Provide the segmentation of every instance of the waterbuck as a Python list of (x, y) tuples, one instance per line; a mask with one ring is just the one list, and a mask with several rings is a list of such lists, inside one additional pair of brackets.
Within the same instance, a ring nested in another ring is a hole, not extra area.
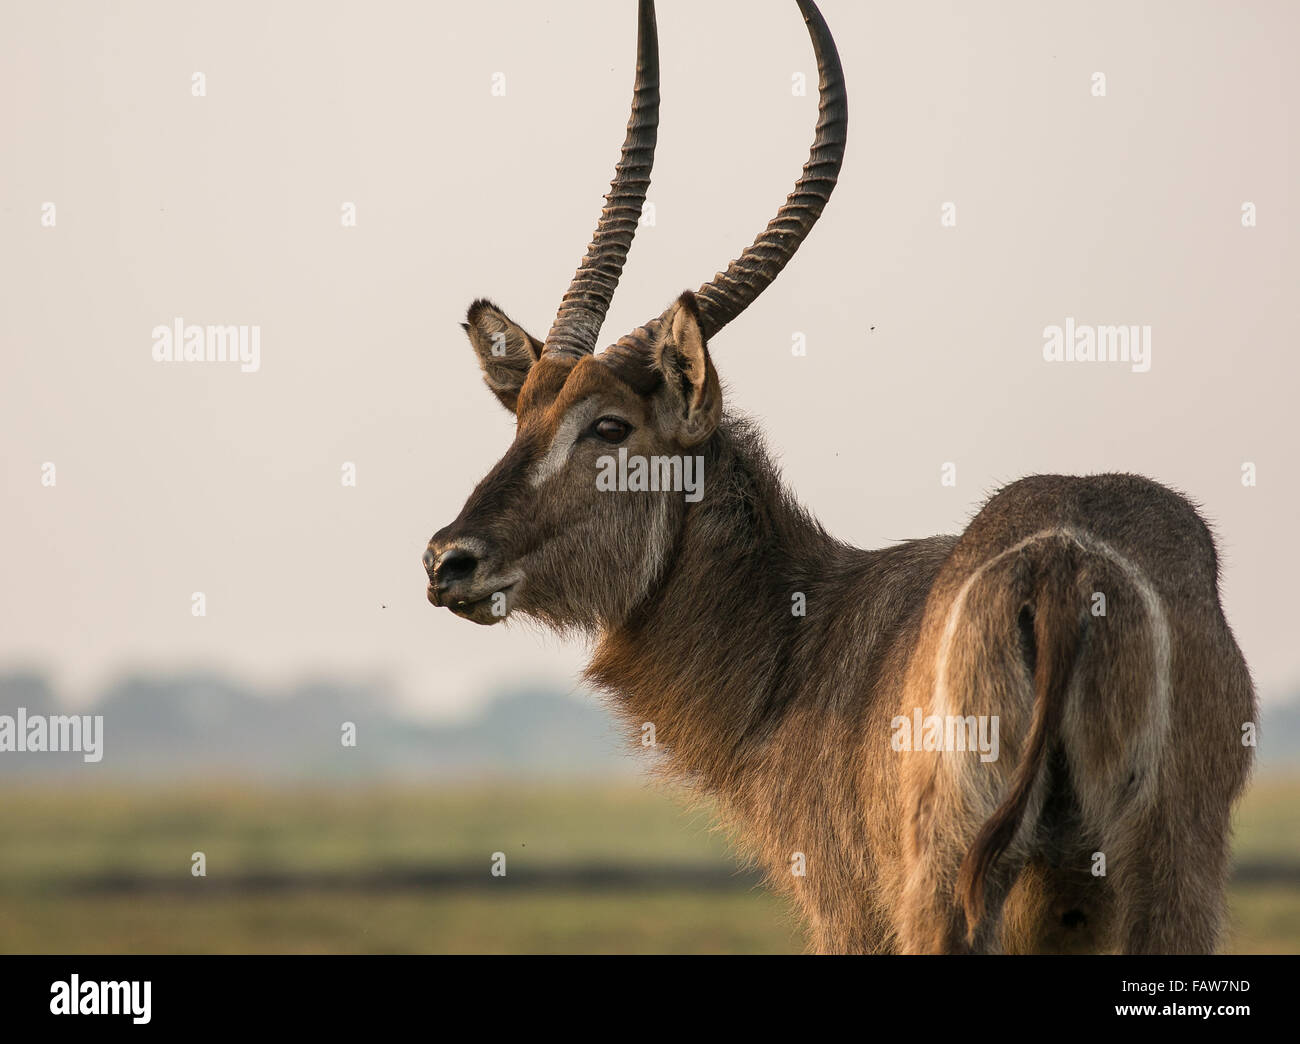
[[(864, 551), (835, 540), (786, 492), (754, 426), (726, 411), (708, 343), (776, 278), (819, 218), (840, 172), (848, 120), (842, 65), (825, 21), (811, 0), (798, 0), (818, 59), (820, 102), (813, 150), (790, 197), (758, 239), (713, 280), (597, 355), (593, 350), (641, 213), (655, 148), (658, 107), (657, 35), (652, 1), (640, 0), (635, 98), (621, 157), (593, 240), (543, 342), (486, 299), (473, 302), (464, 325), (492, 394), (517, 418), (515, 441), (425, 551), (429, 601), (475, 623), (493, 624), (518, 612), (594, 641), (587, 679), (607, 694), (638, 737), (650, 726), (672, 774), (709, 796), (776, 887), (797, 899), (819, 952), (1213, 951), (1223, 916), (1230, 810), (1252, 758), (1242, 728), (1256, 716), (1252, 681), (1220, 607), (1214, 539), (1184, 496), (1137, 475), (1035, 476), (1011, 484), (990, 499), (964, 532)], [(681, 480), (689, 464), (704, 481), (694, 497)]]

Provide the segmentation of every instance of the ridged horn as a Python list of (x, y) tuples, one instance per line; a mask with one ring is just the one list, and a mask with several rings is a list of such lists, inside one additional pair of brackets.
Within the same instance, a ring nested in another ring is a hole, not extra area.
[(592, 352), (624, 266), (641, 214), (650, 179), (656, 142), (660, 96), (657, 30), (653, 0), (639, 0), (637, 62), (633, 102), (622, 152), (593, 239), (561, 303), (544, 347), (544, 353), (558, 353), (579, 356)]
[(847, 135), (847, 95), (839, 56), (827, 24), (813, 0), (797, 0), (812, 40), (819, 71), (819, 114), (809, 158), (786, 203), (750, 247), (696, 292), (704, 335), (711, 338), (753, 302), (772, 283), (798, 249), (818, 219), (835, 186), (842, 163)]

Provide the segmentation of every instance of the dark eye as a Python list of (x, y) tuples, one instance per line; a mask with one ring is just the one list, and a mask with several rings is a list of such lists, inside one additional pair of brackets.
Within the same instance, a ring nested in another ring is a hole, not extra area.
[(613, 417), (603, 417), (596, 421), (591, 430), (596, 436), (609, 443), (621, 443), (632, 430), (631, 425), (620, 419)]

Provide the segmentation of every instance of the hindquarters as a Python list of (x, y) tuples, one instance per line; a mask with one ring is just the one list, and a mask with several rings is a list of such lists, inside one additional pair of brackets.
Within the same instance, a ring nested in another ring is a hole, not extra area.
[[(904, 950), (1097, 950), (1206, 952), (1215, 948), (1222, 915), (1230, 807), (1249, 769), (1249, 749), (1241, 745), (1241, 724), (1253, 717), (1253, 695), (1248, 674), (1219, 610), (1212, 571), (1196, 598), (1158, 576), (1134, 554), (1077, 525), (1063, 523), (1020, 537), (970, 563), (955, 552), (953, 569), (934, 586), (900, 708), (942, 728), (944, 742), (903, 751), (905, 881), (897, 925)], [(970, 723), (998, 738), (996, 754), (947, 741), (970, 731)]]

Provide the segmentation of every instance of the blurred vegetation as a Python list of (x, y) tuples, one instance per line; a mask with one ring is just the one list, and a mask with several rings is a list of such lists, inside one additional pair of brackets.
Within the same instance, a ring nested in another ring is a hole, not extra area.
[[(623, 783), (558, 786), (514, 783), (466, 788), (383, 786), (337, 789), (116, 787), (103, 789), (10, 785), (0, 813), (0, 950), (7, 952), (598, 952), (799, 952), (803, 933), (792, 911), (741, 874), (724, 838), (711, 829), (707, 810), (689, 811), (685, 795), (657, 787)], [(1254, 785), (1238, 813), (1237, 862), (1243, 873), (1233, 886), (1230, 949), (1240, 952), (1300, 952), (1300, 779), (1265, 779)], [(631, 879), (583, 885), (583, 868), (624, 868)], [(439, 887), (414, 884), (402, 874), (458, 871)], [(506, 853), (508, 875), (494, 879), (489, 869), (494, 852)], [(207, 877), (191, 876), (191, 854), (206, 854)], [(699, 874), (699, 886), (692, 885), (671, 870)]]

